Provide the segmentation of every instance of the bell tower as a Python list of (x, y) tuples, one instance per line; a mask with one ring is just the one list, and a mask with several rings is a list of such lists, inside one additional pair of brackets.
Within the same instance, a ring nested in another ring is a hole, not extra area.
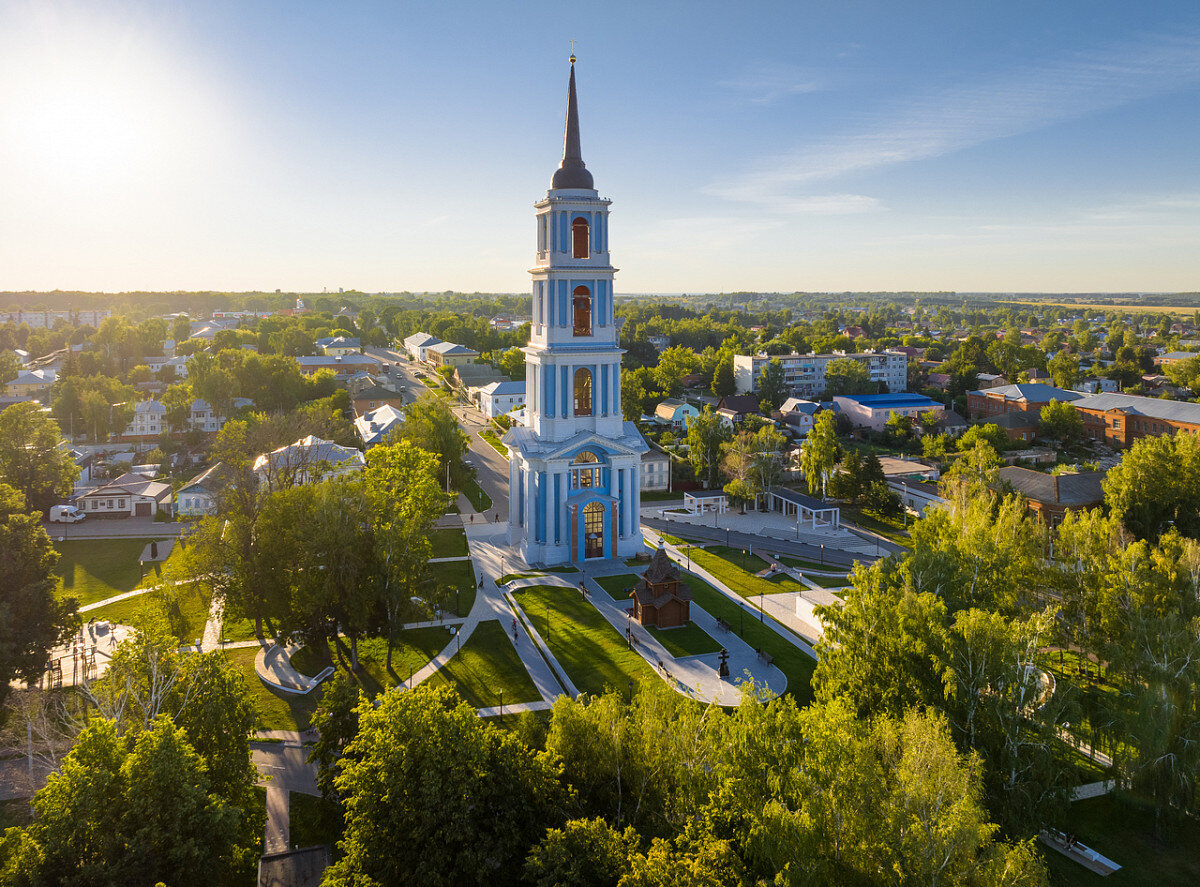
[(624, 423), (621, 407), (621, 357), (614, 305), (614, 269), (610, 260), (608, 236), (609, 200), (600, 197), (582, 157), (574, 55), (571, 56), (562, 158), (544, 198), (536, 204), (536, 257), (532, 275), (532, 325), (526, 356), (526, 427), (509, 431), (504, 440), (510, 444), (510, 541), (522, 545), (527, 562), (555, 563), (640, 552), (640, 455), (648, 449), (633, 423)]

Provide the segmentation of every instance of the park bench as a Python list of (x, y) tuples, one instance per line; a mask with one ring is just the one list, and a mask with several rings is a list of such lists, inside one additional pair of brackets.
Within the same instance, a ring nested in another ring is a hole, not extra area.
[(773, 657), (768, 653), (764, 650), (759, 650), (758, 655), (759, 659), (764, 662), (768, 666), (773, 664)]
[(718, 617), (717, 622), (718, 628), (722, 630), (727, 632), (732, 630), (731, 626), (723, 617)]
[(335, 673), (334, 666), (328, 666), (309, 681), (307, 689), (305, 692), (309, 692)]

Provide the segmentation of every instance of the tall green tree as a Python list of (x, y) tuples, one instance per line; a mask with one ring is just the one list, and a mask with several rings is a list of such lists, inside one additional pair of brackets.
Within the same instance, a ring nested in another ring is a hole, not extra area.
[(79, 470), (64, 443), (58, 423), (42, 415), (36, 403), (16, 403), (0, 412), (0, 483), (6, 483), (19, 491), (30, 508), (45, 512), (58, 500), (70, 493)]
[(32, 883), (114, 885), (202, 885), (234, 883), (246, 873), (236, 867), (235, 852), (238, 814), (228, 802), (214, 794), (202, 760), (180, 729), (164, 716), (155, 720), (150, 728), (127, 738), (119, 735), (113, 722), (95, 719), (85, 728), (71, 752), (33, 800), (35, 819), (24, 831), (40, 850), (39, 858), (31, 859), (37, 870), (20, 873)]
[(833, 413), (829, 410), (818, 414), (813, 426), (802, 445), (801, 456), (801, 465), (806, 477), (809, 493), (815, 495), (818, 491), (825, 497), (830, 478), (837, 463), (839, 448)]
[(342, 856), (325, 874), (325, 885), (421, 883), (433, 887), (444, 885), (517, 883), (528, 851), (560, 816), (565, 797), (550, 758), (533, 754), (517, 738), (483, 720), (451, 690), (420, 686), (409, 692), (384, 694), (377, 707), (365, 702), (359, 709), (359, 732), (350, 745), (335, 784), (347, 801)]
[(451, 484), (461, 484), (470, 473), (463, 463), (469, 444), (469, 438), (462, 430), (450, 407), (443, 398), (427, 396), (406, 407), (404, 421), (396, 433), (398, 437), (435, 456), (437, 460), (437, 479), (444, 484), (448, 468)]
[(1192, 538), (1200, 538), (1200, 442), (1191, 434), (1138, 439), (1126, 452), (1121, 462), (1110, 470), (1103, 481), (1106, 503), (1128, 532), (1138, 538), (1155, 540), (1172, 525), (1181, 533)]
[(53, 568), (58, 559), (38, 515), (29, 513), (21, 493), (9, 485), (0, 483), (0, 723), (5, 712), (4, 703), (10, 692), (10, 683), (15, 680), (33, 681), (43, 671), (48, 651), (78, 627), (74, 599), (59, 601), (56, 596)]
[(436, 466), (435, 457), (404, 440), (389, 445), (374, 447), (367, 454), (367, 466), (363, 474), (363, 487), (370, 502), (370, 511), (377, 551), (376, 558), (382, 571), (381, 597), (387, 616), (388, 657), (387, 664), (390, 670), (394, 636), (411, 607), (411, 601), (420, 584), (432, 551), (430, 533), (434, 523), (444, 510), (445, 498), (435, 479)]
[(852, 358), (841, 358), (830, 361), (825, 367), (825, 395), (830, 398), (840, 395), (866, 394), (877, 393), (878, 385), (871, 380), (869, 371), (866, 365)]
[(722, 447), (732, 436), (731, 430), (709, 406), (703, 412), (691, 420), (688, 425), (686, 441), (689, 447), (688, 458), (697, 477), (703, 481), (707, 489), (713, 489), (717, 482), (722, 455)]
[(782, 365), (777, 358), (771, 358), (763, 368), (758, 381), (758, 389), (761, 402), (771, 410), (779, 409), (787, 395), (787, 391)]
[(723, 348), (718, 354), (716, 363), (714, 367), (711, 388), (712, 394), (717, 397), (722, 397), (732, 395), (736, 392), (736, 383), (734, 369), (734, 355), (732, 350)]
[(1051, 400), (1041, 411), (1039, 421), (1040, 430), (1042, 434), (1061, 443), (1081, 440), (1085, 433), (1083, 420), (1076, 408), (1068, 401)]

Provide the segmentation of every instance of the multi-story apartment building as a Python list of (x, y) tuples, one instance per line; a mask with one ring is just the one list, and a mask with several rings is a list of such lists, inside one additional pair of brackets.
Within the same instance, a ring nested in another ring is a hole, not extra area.
[(18, 325), (25, 324), (34, 329), (53, 329), (60, 320), (75, 326), (88, 325), (98, 328), (103, 321), (112, 314), (111, 309), (101, 309), (97, 310), (85, 309), (75, 310), (19, 310), (0, 313), (0, 325), (10, 323)]
[[(837, 359), (849, 358), (867, 365), (872, 381), (883, 383), (888, 393), (900, 393), (905, 391), (907, 383), (907, 354), (887, 350), (879, 352), (869, 351), (858, 353), (835, 352), (826, 354), (793, 354), (776, 356), (783, 368), (785, 387), (795, 396), (806, 398), (823, 395), (825, 391), (825, 370), (829, 363)], [(734, 355), (734, 374), (738, 394), (755, 393), (764, 367), (773, 357), (763, 353), (751, 355)]]

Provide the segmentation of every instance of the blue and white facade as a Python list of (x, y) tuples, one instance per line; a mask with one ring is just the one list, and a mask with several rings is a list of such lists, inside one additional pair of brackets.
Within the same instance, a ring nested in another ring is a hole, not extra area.
[(526, 426), (513, 428), (503, 437), (510, 450), (509, 540), (530, 564), (561, 564), (635, 555), (643, 548), (640, 530), (641, 455), (649, 449), (633, 422), (624, 422), (621, 409), (621, 356), (613, 300), (614, 273), (609, 254), (608, 222), (609, 200), (600, 198), (580, 157), (574, 70), (572, 58), (564, 157), (544, 200), (536, 204), (537, 260), (533, 270), (531, 340), (523, 350), (526, 356)]

